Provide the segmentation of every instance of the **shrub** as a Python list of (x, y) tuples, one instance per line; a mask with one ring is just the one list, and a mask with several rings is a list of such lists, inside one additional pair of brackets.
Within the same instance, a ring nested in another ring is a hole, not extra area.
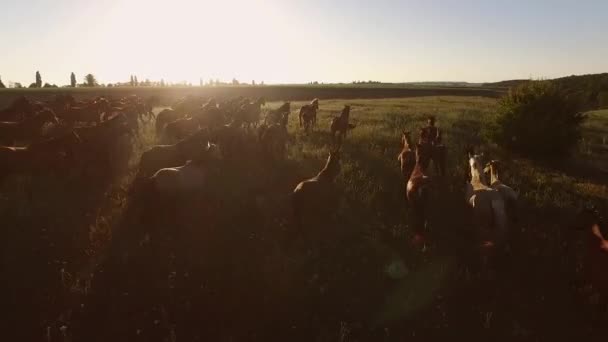
[(585, 115), (579, 112), (579, 99), (573, 95), (569, 95), (559, 86), (549, 81), (531, 81), (512, 89), (509, 93), (499, 101), (499, 107), (495, 124), (492, 128), (491, 135), (495, 142), (508, 149), (528, 155), (551, 157), (565, 153), (576, 145), (580, 137), (580, 127)]

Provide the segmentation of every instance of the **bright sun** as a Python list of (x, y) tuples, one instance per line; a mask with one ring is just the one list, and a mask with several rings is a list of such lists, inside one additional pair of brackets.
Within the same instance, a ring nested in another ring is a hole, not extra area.
[[(151, 79), (162, 79), (198, 83), (199, 77), (228, 80), (234, 77), (246, 81), (276, 78), (280, 79), (279, 71), (288, 67), (286, 59), (282, 57), (289, 50), (290, 26), (283, 18), (279, 10), (269, 1), (241, 0), (203, 1), (191, 0), (154, 1), (143, 0), (128, 1), (115, 2), (102, 17), (97, 30), (89, 36), (88, 44), (102, 56), (102, 64), (109, 66), (103, 73), (124, 79), (130, 74), (137, 73)], [(133, 65), (137, 66), (136, 70), (131, 70)]]

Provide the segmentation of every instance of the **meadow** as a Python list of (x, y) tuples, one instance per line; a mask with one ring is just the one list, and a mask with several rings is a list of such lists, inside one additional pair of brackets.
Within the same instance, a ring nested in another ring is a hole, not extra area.
[[(151, 208), (130, 192), (141, 153), (156, 142), (152, 123), (143, 127), (136, 142), (125, 141), (124, 158), (130, 160), (126, 169), (114, 170), (112, 176), (64, 174), (60, 176), (12, 177), (0, 186), (0, 207), (4, 309), (6, 332), (22, 340), (69, 341), (225, 341), (240, 340), (365, 341), (442, 340), (456, 336), (463, 340), (605, 340), (605, 315), (601, 316), (582, 274), (583, 234), (573, 228), (577, 212), (584, 204), (594, 203), (606, 213), (608, 154), (608, 110), (589, 112), (580, 146), (573, 146), (573, 156), (541, 162), (510, 154), (489, 142), (486, 134), (498, 104), (492, 97), (446, 96), (375, 99), (330, 99), (321, 101), (318, 128), (307, 136), (298, 126), (296, 109), (306, 102), (292, 102), (287, 159), (270, 164), (257, 156), (254, 147), (239, 160), (223, 160), (211, 193), (182, 203), (161, 203)], [(519, 214), (510, 229), (510, 252), (494, 273), (481, 272), (477, 259), (474, 230), (468, 218), (463, 189), (467, 161), (466, 146), (475, 145), (490, 159), (500, 159), (508, 165), (503, 181), (520, 191)], [(436, 116), (448, 149), (448, 175), (434, 178), (432, 215), (429, 227), (429, 242), (423, 251), (410, 245), (412, 229), (397, 158), (402, 130), (417, 132), (430, 114)], [(342, 169), (337, 181), (341, 196), (332, 219), (319, 227), (307, 227), (316, 242), (311, 248), (293, 229), (289, 195), (299, 181), (313, 176), (322, 168), (329, 151), (328, 125), (346, 103), (352, 106), (351, 121), (357, 125), (348, 135), (342, 148)], [(270, 102), (267, 107), (277, 108), (281, 102)]]

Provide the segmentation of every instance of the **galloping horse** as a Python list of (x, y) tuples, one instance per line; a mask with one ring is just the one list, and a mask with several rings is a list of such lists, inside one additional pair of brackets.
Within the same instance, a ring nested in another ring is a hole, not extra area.
[(415, 240), (419, 240), (423, 239), (423, 233), (428, 223), (428, 219), (429, 215), (428, 210), (429, 206), (430, 194), (432, 184), (431, 179), (427, 174), (426, 176), (424, 166), (430, 157), (429, 150), (422, 146), (417, 144), (415, 154), (415, 165), (407, 181), (406, 188), (406, 198), (408, 203), (409, 203), (414, 220), (414, 229), (416, 233)]
[(40, 137), (42, 128), (47, 123), (53, 123), (57, 124), (58, 120), (53, 111), (49, 109), (45, 109), (45, 110), (38, 112), (32, 117), (19, 122), (0, 122), (0, 143), (8, 144), (12, 144), (16, 141), (28, 141)]
[(241, 105), (240, 110), (243, 122), (248, 128), (252, 127), (257, 127), (260, 120), (261, 114), (261, 107), (266, 104), (266, 100), (261, 96), (257, 101), (253, 102), (247, 101)]
[(515, 214), (516, 204), (518, 197), (518, 193), (510, 187), (504, 184), (499, 178), (499, 174), (502, 167), (502, 163), (497, 160), (491, 160), (486, 166), (483, 173), (488, 173), (489, 171), (491, 177), (490, 182), (490, 186), (501, 194), (509, 211), (510, 214)]
[(270, 125), (272, 125), (283, 122), (286, 117), (288, 120), (288, 117), (291, 111), (291, 107), (290, 102), (286, 102), (278, 108), (273, 110), (270, 110), (267, 114), (265, 120), (265, 124)]
[(65, 160), (72, 156), (72, 149), (81, 141), (77, 134), (71, 132), (60, 137), (53, 138), (40, 142), (31, 144), (25, 147), (12, 147), (0, 146), (0, 181), (10, 174), (53, 170), (58, 167), (65, 166)]
[[(429, 163), (432, 159), (437, 174), (445, 177), (446, 165), (446, 148), (442, 141), (441, 131), (435, 126), (435, 118), (431, 116), (428, 120), (428, 126), (421, 128), (419, 144), (426, 146), (431, 152)], [(428, 167), (428, 163), (424, 167)]]
[(338, 201), (337, 192), (334, 186), (334, 181), (340, 170), (340, 153), (337, 149), (330, 152), (328, 159), (323, 169), (314, 177), (299, 183), (294, 190), (292, 196), (292, 203), (295, 222), (300, 233), (305, 233), (302, 231), (303, 225), (304, 218), (327, 220), (336, 207)]
[(160, 137), (166, 125), (183, 117), (185, 117), (185, 113), (177, 110), (171, 109), (165, 109), (159, 113), (156, 118), (155, 129), (156, 127), (156, 133), (157, 137)]
[(473, 211), (473, 220), (479, 230), (481, 239), (485, 247), (490, 247), (496, 244), (504, 242), (507, 232), (507, 219), (505, 207), (505, 201), (500, 192), (488, 186), (482, 166), (481, 160), (481, 156), (469, 154), (470, 177), (470, 181), (466, 186), (465, 193), (467, 202)]
[(317, 112), (319, 108), (318, 98), (316, 98), (311, 101), (311, 103), (301, 107), (299, 114), (299, 125), (304, 128), (305, 132), (308, 133), (311, 128), (316, 125), (317, 117)]
[(412, 151), (412, 146), (413, 146), (410, 132), (404, 131), (402, 133), (402, 143), (403, 147), (400, 153), (397, 158), (400, 163), (401, 172), (405, 180), (409, 180), (410, 177), (415, 167), (416, 163), (416, 155), (415, 151)]
[(285, 112), (279, 122), (269, 126), (265, 124), (260, 126), (258, 130), (258, 138), (265, 155), (275, 160), (279, 160), (285, 158), (286, 152), (286, 146), (288, 138), (288, 133), (287, 128), (289, 112)]
[(333, 143), (336, 144), (336, 143), (341, 144), (348, 130), (353, 128), (356, 126), (349, 123), (350, 107), (349, 105), (345, 105), (339, 117), (333, 118), (331, 124), (330, 129)]

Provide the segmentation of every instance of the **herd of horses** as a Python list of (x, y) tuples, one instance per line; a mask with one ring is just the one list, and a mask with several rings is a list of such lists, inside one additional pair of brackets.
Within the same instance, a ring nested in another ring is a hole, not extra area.
[[(152, 109), (160, 104), (157, 98), (143, 99), (135, 95), (116, 99), (100, 97), (79, 101), (69, 95), (57, 95), (54, 99), (47, 101), (35, 101), (22, 97), (0, 112), (0, 181), (12, 174), (34, 174), (51, 171), (60, 172), (79, 166), (84, 170), (96, 170), (104, 173), (115, 163), (116, 141), (129, 141), (141, 133), (140, 124), (154, 120), (157, 139), (165, 144), (155, 145), (144, 151), (139, 162), (137, 178), (158, 196), (171, 196), (204, 191), (208, 183), (208, 172), (214, 160), (235, 158), (248, 145), (255, 144), (269, 163), (286, 158), (289, 139), (288, 125), (291, 106), (289, 101), (277, 108), (262, 110), (266, 103), (264, 98), (253, 100), (241, 97), (220, 101), (191, 96), (183, 98), (155, 115)], [(415, 234), (413, 242), (424, 243), (429, 220), (433, 188), (446, 174), (447, 149), (442, 139), (441, 131), (435, 125), (435, 119), (430, 117), (427, 126), (420, 128), (417, 142), (413, 141), (411, 132), (405, 131), (401, 135), (402, 149), (398, 156), (403, 179), (404, 197), (412, 215)], [(471, 210), (471, 218), (479, 234), (480, 247), (495, 251), (506, 244), (510, 219), (516, 215), (518, 193), (508, 186), (500, 179), (501, 163), (496, 160), (483, 164), (483, 157), (471, 149), (466, 157), (469, 171), (464, 189), (465, 200)], [(308, 225), (329, 220), (339, 199), (339, 192), (334, 183), (340, 171), (341, 151), (348, 131), (356, 127), (350, 121), (351, 106), (346, 105), (338, 116), (333, 117), (329, 128), (332, 144), (325, 166), (316, 176), (299, 182), (293, 191), (291, 202), (295, 226), (303, 232)], [(299, 109), (298, 124), (306, 135), (318, 126), (319, 99), (315, 99)], [(436, 169), (432, 177), (429, 169), (431, 161)]]

